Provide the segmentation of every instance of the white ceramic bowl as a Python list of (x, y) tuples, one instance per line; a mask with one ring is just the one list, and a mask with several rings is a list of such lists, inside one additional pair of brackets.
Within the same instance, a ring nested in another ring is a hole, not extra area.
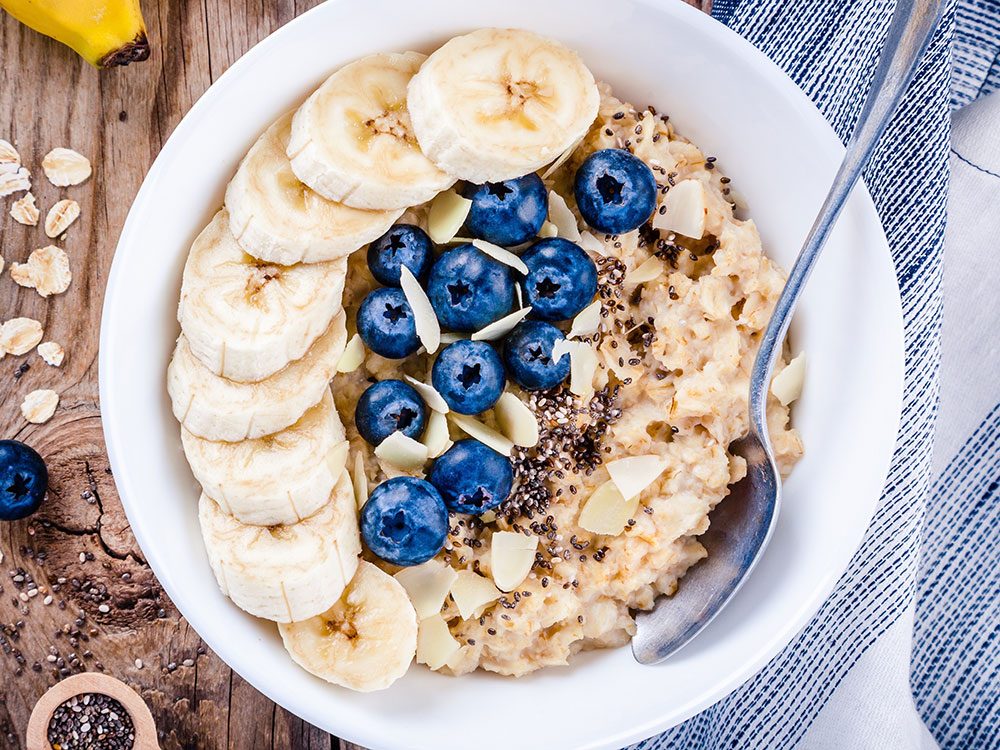
[(332, 69), (369, 52), (412, 49), (428, 51), (452, 36), (481, 26), (520, 26), (553, 36), (579, 50), (596, 75), (637, 104), (652, 103), (709, 153), (717, 155), (758, 222), (767, 251), (787, 268), (800, 246), (843, 152), (835, 136), (803, 94), (760, 53), (721, 25), (680, 2), (661, 0), (508, 0), (492, 3), (457, 0), (331, 0), (290, 23), (247, 53), (199, 100), (169, 139), (140, 189), (123, 230), (109, 280), (101, 334), (100, 389), (104, 426), (113, 470), (130, 522), (148, 561), (173, 601), (213, 650), (259, 690), (312, 723), (371, 748), (438, 748), (460, 738), (478, 747), (614, 748), (677, 724), (735, 689), (791, 640), (824, 600), (862, 539), (883, 484), (896, 434), (902, 383), (901, 309), (893, 267), (875, 209), (863, 188), (850, 201), (810, 284), (793, 331), (795, 345), (810, 356), (806, 390), (794, 413), (807, 453), (788, 483), (780, 523), (761, 564), (724, 613), (692, 644), (659, 668), (637, 666), (626, 648), (583, 654), (566, 666), (515, 680), (480, 673), (456, 680), (417, 667), (387, 691), (363, 696), (324, 683), (298, 668), (285, 654), (273, 625), (250, 618), (221, 596), (208, 565), (197, 524), (198, 489), (185, 463), (165, 389), (165, 370), (178, 329), (175, 318), (181, 270), (191, 240), (221, 204), (224, 188), (244, 152), (271, 121), (303, 99)]

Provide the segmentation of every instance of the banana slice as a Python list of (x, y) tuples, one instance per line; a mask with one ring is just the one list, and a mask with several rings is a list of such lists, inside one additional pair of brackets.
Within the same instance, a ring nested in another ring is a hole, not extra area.
[(237, 382), (215, 375), (193, 355), (185, 335), (180, 336), (167, 372), (167, 385), (175, 418), (188, 430), (198, 436), (210, 440), (231, 442), (262, 437), (281, 431), (298, 421), (308, 409), (320, 402), (335, 372), (337, 363), (346, 345), (346, 315), (342, 310), (306, 354), (269, 378), (255, 383)]
[(199, 515), (203, 537), (211, 566), (222, 592), (242, 609), (255, 616), (278, 622), (305, 620), (327, 610), (341, 595), (353, 576), (358, 565), (361, 548), (356, 506), (349, 477), (343, 473), (327, 504), (316, 514), (294, 525), (265, 527), (243, 524), (222, 510), (213, 500), (202, 494), (199, 503)]
[(450, 40), (429, 57), (409, 85), (407, 106), (420, 147), (441, 169), (456, 177), (478, 183), (502, 181), (522, 176), (556, 160), (564, 151), (586, 133), (598, 113), (599, 93), (593, 76), (576, 53), (557, 42), (523, 30), (503, 29), (482, 29)]
[(178, 315), (179, 322), (194, 355), (212, 372), (233, 380), (251, 383), (266, 378), (302, 356), (340, 310), (347, 269), (347, 258), (333, 262), (291, 266), (280, 266), (259, 261), (245, 253), (230, 232), (225, 210), (219, 212), (193, 244), (184, 269)]
[(376, 239), (388, 230), (402, 213), (402, 209), (387, 211), (366, 211), (325, 199), (299, 181), (292, 171), (286, 152), (291, 130), (292, 113), (288, 113), (271, 126), (250, 149), (226, 191), (225, 203), (229, 213), (230, 229), (242, 248), (258, 259), (277, 264), (312, 263), (339, 259)]
[(326, 198), (358, 208), (371, 209), (401, 209), (426, 202), (454, 183), (454, 178), (440, 170), (422, 153), (412, 132), (406, 105), (408, 83), (426, 57), (417, 52), (372, 54), (333, 73), (295, 112), (287, 151), (293, 172), (301, 181)]
[(344, 472), (349, 448), (331, 393), (327, 390), (318, 404), (309, 410), (292, 426), (276, 434), (253, 440), (222, 442), (205, 440), (182, 428), (182, 446), (193, 473), (207, 495), (218, 503), (224, 511), (243, 523), (264, 526), (296, 523), (314, 514), (327, 502), (336, 483)]
[(326, 611), (303, 622), (278, 625), (284, 645), (294, 661), (311, 673), (327, 681), (357, 691), (368, 692), (386, 688), (407, 671), (416, 653), (417, 627), (416, 614), (401, 584), (373, 564), (362, 561), (342, 598)]

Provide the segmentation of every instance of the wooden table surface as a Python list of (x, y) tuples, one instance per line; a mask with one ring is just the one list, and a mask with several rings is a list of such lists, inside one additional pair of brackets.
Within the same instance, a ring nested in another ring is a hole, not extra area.
[[(73, 281), (67, 293), (43, 300), (34, 290), (19, 288), (5, 272), (0, 277), (0, 322), (19, 315), (40, 320), (46, 339), (60, 343), (67, 352), (62, 368), (48, 367), (36, 353), (0, 360), (0, 436), (25, 441), (41, 453), (50, 468), (50, 493), (40, 512), (25, 521), (0, 524), (0, 748), (23, 749), (30, 710), (46, 689), (65, 676), (82, 671), (102, 671), (122, 679), (139, 691), (152, 710), (163, 749), (290, 748), (297, 750), (353, 748), (275, 705), (244, 681), (212, 653), (172, 605), (145, 562), (120, 505), (106, 454), (99, 414), (97, 369), (98, 339), (103, 293), (118, 236), (132, 199), (166, 138), (209, 85), (252, 45), (319, 0), (164, 0), (142, 1), (153, 52), (149, 61), (99, 73), (64, 47), (21, 26), (5, 13), (0, 20), (0, 137), (13, 142), (33, 175), (32, 190), (43, 213), (63, 196), (79, 201), (83, 212), (60, 245), (69, 255)], [(93, 177), (77, 187), (55, 188), (42, 176), (41, 158), (54, 146), (70, 147), (92, 159)], [(41, 227), (21, 227), (7, 214), (14, 197), (0, 199), (0, 254), (7, 263), (25, 261), (32, 249), (50, 244)], [(18, 408), (25, 394), (37, 388), (54, 388), (62, 400), (52, 420), (43, 425), (26, 424)]]

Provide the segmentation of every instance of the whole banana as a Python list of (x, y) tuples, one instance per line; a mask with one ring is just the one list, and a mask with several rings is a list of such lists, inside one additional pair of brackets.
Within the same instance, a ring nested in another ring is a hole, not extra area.
[(0, 0), (0, 6), (25, 25), (70, 47), (91, 64), (99, 68), (107, 68), (147, 59), (150, 52), (145, 26), (138, 0)]

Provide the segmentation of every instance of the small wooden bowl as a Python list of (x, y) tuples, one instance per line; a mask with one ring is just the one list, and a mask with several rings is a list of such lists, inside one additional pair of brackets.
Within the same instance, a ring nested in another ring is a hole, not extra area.
[(74, 696), (95, 693), (105, 695), (118, 701), (128, 713), (134, 728), (134, 750), (159, 750), (155, 725), (149, 709), (139, 694), (118, 679), (99, 673), (88, 672), (71, 676), (61, 681), (48, 690), (35, 705), (29, 720), (26, 736), (27, 750), (52, 750), (46, 734), (55, 709)]

